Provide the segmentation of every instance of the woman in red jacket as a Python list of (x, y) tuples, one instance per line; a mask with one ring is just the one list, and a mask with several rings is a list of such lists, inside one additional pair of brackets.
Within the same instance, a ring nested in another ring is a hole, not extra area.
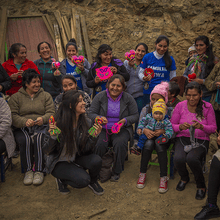
[(36, 65), (31, 61), (27, 59), (26, 60), (27, 54), (27, 50), (25, 46), (23, 44), (19, 43), (16, 43), (12, 45), (9, 51), (9, 59), (5, 62), (2, 65), (8, 74), (10, 78), (12, 83), (12, 87), (7, 92), (6, 90), (6, 94), (11, 96), (12, 95), (18, 91), (22, 86), (22, 75), (25, 70), (30, 69), (28, 68), (34, 69), (40, 74), (38, 69)]

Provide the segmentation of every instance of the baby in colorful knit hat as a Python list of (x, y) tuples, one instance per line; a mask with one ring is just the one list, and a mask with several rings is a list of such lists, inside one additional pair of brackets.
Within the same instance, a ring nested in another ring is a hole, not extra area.
[(137, 133), (140, 135), (138, 143), (136, 149), (136, 154), (140, 156), (141, 150), (142, 150), (147, 139), (146, 135), (142, 132), (144, 128), (145, 128), (149, 129), (153, 131), (161, 129), (165, 129), (165, 134), (152, 138), (153, 139), (154, 139), (156, 144), (163, 144), (167, 143), (172, 136), (173, 134), (173, 130), (172, 125), (168, 118), (169, 117), (165, 117), (167, 111), (167, 107), (165, 102), (163, 99), (159, 99), (153, 106), (152, 111), (152, 113), (148, 113), (146, 116), (142, 118), (137, 128)]

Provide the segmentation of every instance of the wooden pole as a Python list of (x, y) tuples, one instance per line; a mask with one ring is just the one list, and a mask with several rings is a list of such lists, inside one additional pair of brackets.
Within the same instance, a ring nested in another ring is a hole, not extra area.
[(7, 7), (2, 7), (1, 19), (0, 30), (0, 60), (2, 64), (4, 62), (5, 46), (6, 33), (7, 27)]
[(57, 9), (54, 13), (55, 16), (59, 26), (61, 33), (61, 35), (64, 47), (65, 47), (68, 42), (67, 39), (64, 29), (61, 19), (61, 15), (59, 11)]
[(92, 61), (92, 57), (90, 47), (88, 36), (87, 31), (85, 19), (85, 16), (84, 15), (80, 15), (80, 18), (82, 29), (84, 40), (86, 52), (89, 63), (92, 63), (93, 59)]
[(77, 40), (76, 31), (76, 27), (75, 14), (76, 13), (74, 8), (72, 8), (72, 16), (73, 28), (72, 32), (74, 32), (75, 38), (76, 42)]
[(73, 22), (73, 18), (71, 16), (71, 38), (77, 39), (76, 38), (76, 36)]
[(54, 28), (50, 18), (48, 14), (45, 15), (48, 22), (52, 31), (54, 30)]
[(51, 36), (55, 43), (55, 37), (53, 31), (52, 31), (50, 26), (45, 16), (42, 16), (43, 19), (45, 24), (46, 25), (49, 32)]
[(75, 17), (73, 17), (73, 20), (75, 20), (76, 27), (76, 31), (77, 41), (78, 51), (79, 55), (81, 55), (85, 56), (85, 54), (83, 48), (82, 42), (81, 31), (80, 23), (80, 19), (78, 14), (74, 13), (75, 15)]
[(66, 27), (65, 27), (68, 33), (69, 37), (68, 41), (69, 39), (70, 41), (71, 36), (71, 32), (70, 27), (68, 20), (66, 16), (63, 16), (64, 23)]
[(61, 62), (65, 57), (64, 53), (63, 52), (61, 41), (60, 37), (59, 28), (57, 24), (54, 24), (54, 28), (55, 36), (56, 41), (55, 41), (57, 49), (58, 56), (58, 60)]

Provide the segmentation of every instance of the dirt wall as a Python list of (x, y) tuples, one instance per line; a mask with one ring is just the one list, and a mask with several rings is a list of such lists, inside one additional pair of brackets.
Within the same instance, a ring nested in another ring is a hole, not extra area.
[(134, 48), (139, 42), (143, 42), (147, 44), (150, 52), (154, 50), (154, 43), (156, 39), (160, 34), (164, 34), (168, 36), (170, 40), (170, 44), (169, 51), (176, 61), (178, 75), (182, 74), (185, 68), (184, 62), (188, 55), (187, 51), (188, 47), (192, 45), (196, 37), (200, 35), (207, 35), (213, 43), (215, 54), (220, 58), (220, 41), (219, 37), (220, 33), (220, 0), (208, 0), (204, 1), (198, 0), (77, 0), (62, 0), (58, 1), (44, 0), (5, 0), (0, 1), (2, 6), (8, 6), (9, 11), (9, 15), (41, 13), (46, 13), (50, 15), (52, 22), (56, 22), (53, 12), (58, 9), (62, 15), (66, 15), (70, 22), (71, 8), (73, 7), (86, 16), (86, 20), (89, 40), (91, 46), (92, 56), (95, 57), (98, 48), (100, 44), (105, 43), (109, 44), (113, 49), (114, 55), (124, 60), (124, 53), (129, 50)]

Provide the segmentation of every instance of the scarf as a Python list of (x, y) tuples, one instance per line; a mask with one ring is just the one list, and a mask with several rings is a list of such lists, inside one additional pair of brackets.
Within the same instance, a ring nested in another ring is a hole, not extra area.
[(201, 54), (203, 55), (199, 55), (195, 57), (194, 56), (191, 58), (190, 58), (188, 66), (189, 66), (193, 63), (194, 63), (191, 70), (195, 73), (198, 78), (199, 76), (202, 71), (201, 66), (203, 62), (205, 65), (208, 58), (209, 57), (205, 54)]

